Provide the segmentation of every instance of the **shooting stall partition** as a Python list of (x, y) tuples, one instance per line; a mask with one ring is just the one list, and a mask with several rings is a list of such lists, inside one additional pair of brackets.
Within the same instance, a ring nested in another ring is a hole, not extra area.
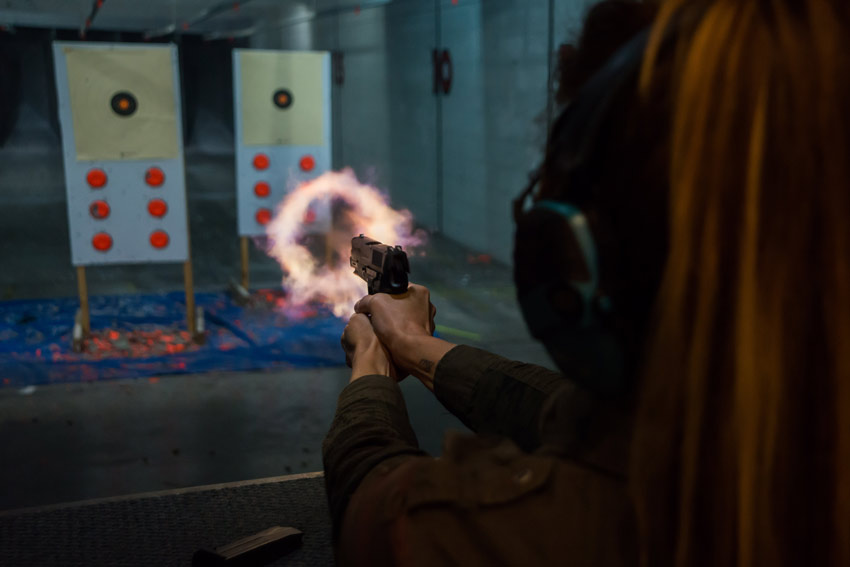
[(53, 42), (59, 117), (61, 126), (72, 264), (76, 267), (81, 306), (74, 335), (87, 335), (90, 330), (86, 267), (116, 264), (183, 263), (186, 300), (187, 325), (192, 336), (198, 333), (198, 321), (195, 313), (184, 170), (180, 83), (177, 47), (127, 44)]
[[(273, 217), (275, 208), (289, 192), (300, 183), (316, 177), (331, 169), (331, 58), (328, 52), (233, 49), (233, 74), (238, 227), (241, 255), (241, 284), (245, 291), (249, 286), (249, 238), (265, 236), (265, 226)], [(316, 206), (307, 232), (323, 232), (330, 224), (330, 205)]]

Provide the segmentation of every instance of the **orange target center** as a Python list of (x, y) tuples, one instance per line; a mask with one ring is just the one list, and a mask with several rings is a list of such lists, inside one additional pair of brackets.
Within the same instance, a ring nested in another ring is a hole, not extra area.
[(118, 104), (118, 105), (121, 110), (125, 110), (129, 109), (130, 105), (130, 102), (126, 99), (121, 99)]
[(278, 103), (282, 105), (286, 104), (289, 100), (289, 97), (285, 94), (279, 94), (277, 98)]

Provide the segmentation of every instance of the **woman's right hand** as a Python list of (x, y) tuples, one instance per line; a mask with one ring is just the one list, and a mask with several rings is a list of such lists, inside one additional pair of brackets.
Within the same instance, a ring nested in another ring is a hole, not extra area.
[(391, 352), (401, 349), (413, 339), (424, 336), (432, 336), (435, 329), (434, 318), (437, 310), (430, 301), (430, 292), (426, 287), (411, 283), (407, 292), (399, 295), (392, 295), (383, 293), (366, 296), (357, 302), (354, 308), (356, 313), (362, 313), (369, 316), (376, 335)]

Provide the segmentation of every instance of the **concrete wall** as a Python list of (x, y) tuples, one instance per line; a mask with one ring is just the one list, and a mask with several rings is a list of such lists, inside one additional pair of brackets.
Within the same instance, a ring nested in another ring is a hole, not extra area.
[(510, 259), (512, 247), (511, 201), (524, 185), (529, 170), (536, 166), (541, 157), (546, 134), (547, 80), (549, 71), (548, 0), (485, 0), (454, 5), (445, 0), (441, 9), (442, 42), (453, 54), (456, 79), (451, 94), (443, 100), (443, 229), (448, 236), (507, 263)]

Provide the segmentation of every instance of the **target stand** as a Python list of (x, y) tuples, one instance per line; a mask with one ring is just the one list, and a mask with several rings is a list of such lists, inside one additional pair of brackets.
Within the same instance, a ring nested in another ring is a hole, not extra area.
[[(230, 284), (236, 299), (249, 300), (250, 268), (250, 238), (265, 236), (266, 225), (271, 221), (274, 209), (288, 193), (301, 183), (316, 177), (331, 169), (331, 58), (329, 52), (281, 51), (233, 49), (233, 68), (238, 230), (240, 240), (241, 280)], [(329, 231), (331, 220), (330, 206), (317, 206), (305, 221), (307, 234), (320, 234)]]
[(187, 328), (196, 341), (203, 337), (203, 317), (195, 308), (187, 212), (177, 49), (173, 46), (157, 46), (126, 44), (53, 42), (59, 117), (61, 126), (72, 263), (76, 268), (80, 305), (73, 335), (75, 348), (80, 348), (90, 332), (90, 322), (86, 267), (123, 264), (182, 263), (186, 298)]

